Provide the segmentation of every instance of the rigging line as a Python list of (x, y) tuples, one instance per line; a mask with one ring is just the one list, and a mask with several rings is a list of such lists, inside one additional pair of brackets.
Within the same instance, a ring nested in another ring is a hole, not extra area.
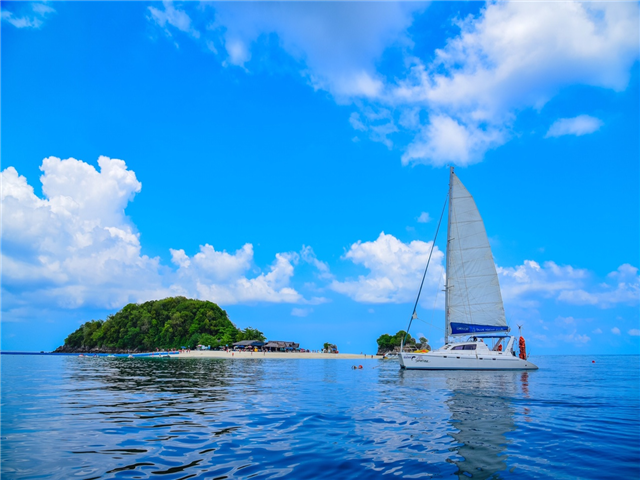
[(404, 338), (402, 344), (406, 341), (412, 322), (415, 316), (417, 319), (416, 313), (417, 307), (421, 293), (428, 269), (428, 268), (439, 230), (446, 206), (448, 200), (449, 194), (448, 192), (446, 197), (436, 231), (426, 266), (423, 275), (419, 290), (414, 307), (410, 321)]
[[(444, 275), (441, 275), (439, 280), (438, 287), (434, 301), (434, 304), (432, 309), (432, 313), (430, 321), (433, 322), (435, 310), (438, 298), (440, 291), (440, 286), (442, 281), (444, 277)], [(442, 329), (443, 331), (445, 330), (443, 329)]]
[(442, 327), (438, 327), (438, 326), (421, 319), (417, 318), (416, 320), (417, 320), (433, 328), (435, 328), (444, 332), (444, 330)]

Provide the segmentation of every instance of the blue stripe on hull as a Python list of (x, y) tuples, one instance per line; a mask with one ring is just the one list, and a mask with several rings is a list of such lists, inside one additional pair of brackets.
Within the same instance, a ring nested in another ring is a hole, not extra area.
[(464, 334), (480, 333), (501, 332), (505, 332), (509, 330), (506, 326), (504, 327), (488, 325), (476, 325), (460, 323), (454, 322), (450, 324), (452, 332), (451, 335)]

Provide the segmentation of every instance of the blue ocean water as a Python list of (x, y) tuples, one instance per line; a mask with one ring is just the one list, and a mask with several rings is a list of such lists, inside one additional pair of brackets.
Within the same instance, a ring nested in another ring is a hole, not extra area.
[(435, 372), (401, 371), (394, 361), (362, 360), (363, 370), (350, 369), (355, 362), (346, 360), (283, 360), (269, 359), (233, 360), (1, 355), (1, 479), (79, 479), (370, 478), (439, 478), (507, 479), (550, 478), (567, 479), (640, 478), (640, 356), (563, 356), (534, 358), (541, 370), (530, 372)]

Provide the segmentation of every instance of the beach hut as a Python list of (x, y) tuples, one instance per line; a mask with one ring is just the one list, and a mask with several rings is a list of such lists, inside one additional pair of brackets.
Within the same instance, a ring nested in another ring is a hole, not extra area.
[(269, 341), (264, 345), (264, 349), (268, 351), (274, 352), (278, 352), (295, 351), (299, 350), (299, 343), (284, 341)]
[(244, 340), (237, 342), (233, 343), (233, 347), (236, 349), (249, 350), (253, 350), (261, 348), (266, 344), (262, 341), (256, 340)]

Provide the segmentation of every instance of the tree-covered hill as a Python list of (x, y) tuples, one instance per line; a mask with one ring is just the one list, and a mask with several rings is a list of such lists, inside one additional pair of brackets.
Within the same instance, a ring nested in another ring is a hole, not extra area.
[(182, 346), (193, 348), (198, 344), (209, 345), (213, 348), (242, 340), (265, 340), (263, 333), (248, 326), (244, 331), (235, 327), (228, 317), (226, 312), (214, 303), (182, 297), (175, 297), (139, 304), (129, 304), (115, 314), (108, 316), (106, 321), (94, 320), (87, 322), (66, 338), (64, 345), (58, 348), (55, 352), (80, 352), (153, 351), (157, 349), (178, 348)]
[(388, 334), (383, 334), (377, 339), (378, 349), (377, 355), (382, 355), (388, 352), (395, 351), (399, 351), (401, 343), (406, 334), (407, 338), (405, 344), (406, 346), (415, 347), (416, 343), (415, 339), (402, 330), (399, 330), (396, 334), (392, 336)]

